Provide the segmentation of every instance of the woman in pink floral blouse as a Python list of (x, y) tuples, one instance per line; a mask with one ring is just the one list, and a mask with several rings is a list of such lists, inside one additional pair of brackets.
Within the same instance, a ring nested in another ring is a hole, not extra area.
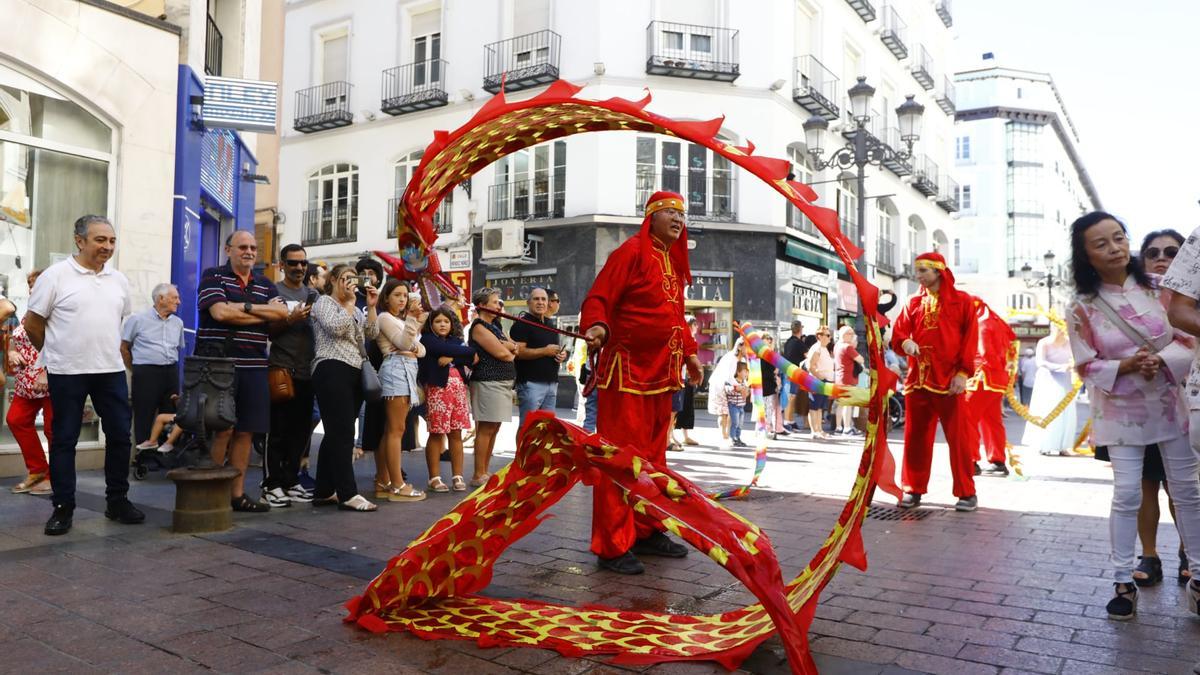
[[(1114, 474), (1114, 488), (1110, 516), (1111, 560), (1114, 568), (1115, 596), (1107, 605), (1108, 617), (1126, 621), (1136, 615), (1137, 589), (1133, 579), (1138, 510), (1141, 499), (1141, 479), (1146, 445), (1158, 443), (1175, 502), (1180, 534), (1188, 551), (1200, 551), (1200, 491), (1197, 458), (1188, 441), (1188, 422), (1180, 385), (1191, 365), (1194, 344), (1190, 337), (1171, 328), (1155, 276), (1149, 275), (1131, 259), (1128, 233), (1123, 224), (1107, 213), (1093, 212), (1076, 219), (1071, 228), (1072, 267), (1076, 296), (1067, 316), (1071, 346), (1078, 372), (1087, 385), (1091, 401), (1094, 444), (1107, 447)], [(1196, 614), (1200, 590), (1189, 585), (1186, 593), (1190, 610)], [(1195, 556), (1189, 562), (1193, 575), (1200, 572)]]
[[(51, 493), (48, 462), (36, 428), (36, 416), (41, 411), (43, 418), (43, 429), (49, 444), (53, 417), (45, 367), (35, 367), (38, 357), (38, 350), (34, 348), (22, 324), (13, 333), (7, 356), (9, 366), (14, 374), (14, 395), (6, 416), (6, 421), (21, 451), (28, 474), (26, 478), (11, 489), (12, 493), (28, 493), (38, 495), (46, 495)], [(35, 270), (28, 276), (28, 283), (31, 289), (40, 270)]]

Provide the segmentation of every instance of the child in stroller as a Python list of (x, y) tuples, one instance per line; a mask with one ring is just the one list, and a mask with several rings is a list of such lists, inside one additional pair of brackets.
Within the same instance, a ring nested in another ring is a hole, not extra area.
[[(175, 413), (161, 413), (156, 416), (149, 439), (137, 445), (134, 460), (133, 477), (138, 480), (145, 480), (150, 470), (167, 470), (187, 465), (188, 447), (194, 438), (175, 423)], [(159, 440), (165, 437), (164, 441), (160, 445)]]

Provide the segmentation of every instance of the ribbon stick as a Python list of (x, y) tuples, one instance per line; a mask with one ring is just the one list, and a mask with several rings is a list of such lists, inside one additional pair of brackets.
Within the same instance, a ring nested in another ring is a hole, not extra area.
[(735, 327), (759, 358), (771, 362), (782, 375), (805, 391), (827, 396), (843, 405), (861, 407), (865, 406), (869, 403), (870, 391), (862, 387), (836, 384), (822, 381), (789, 361), (773, 349), (766, 346), (761, 333), (754, 330), (751, 323), (745, 321)]
[(762, 373), (760, 360), (754, 355), (750, 355), (747, 360), (750, 375), (749, 380), (753, 404), (753, 415), (755, 420), (756, 440), (755, 467), (753, 475), (749, 483), (741, 487), (729, 489), (710, 495), (713, 499), (717, 500), (729, 498), (738, 499), (744, 498), (749, 492), (751, 488), (756, 486), (766, 464), (767, 454), (768, 429), (766, 417), (765, 404), (762, 388)]

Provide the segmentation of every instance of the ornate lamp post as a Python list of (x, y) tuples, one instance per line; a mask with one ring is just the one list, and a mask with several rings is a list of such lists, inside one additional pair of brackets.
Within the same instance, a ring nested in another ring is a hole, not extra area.
[(1064, 280), (1056, 278), (1054, 271), (1054, 263), (1056, 256), (1052, 251), (1048, 250), (1043, 257), (1045, 272), (1044, 277), (1034, 279), (1032, 266), (1027, 262), (1020, 268), (1021, 276), (1027, 288), (1046, 287), (1048, 300), (1047, 305), (1048, 310), (1053, 309), (1054, 304), (1053, 297), (1053, 289), (1064, 284)]

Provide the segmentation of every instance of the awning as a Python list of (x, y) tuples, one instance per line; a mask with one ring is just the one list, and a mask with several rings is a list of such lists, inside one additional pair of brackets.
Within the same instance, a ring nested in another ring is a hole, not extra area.
[(823, 269), (831, 269), (843, 276), (849, 274), (841, 261), (834, 253), (797, 240), (788, 239), (785, 244), (785, 255), (816, 266)]

